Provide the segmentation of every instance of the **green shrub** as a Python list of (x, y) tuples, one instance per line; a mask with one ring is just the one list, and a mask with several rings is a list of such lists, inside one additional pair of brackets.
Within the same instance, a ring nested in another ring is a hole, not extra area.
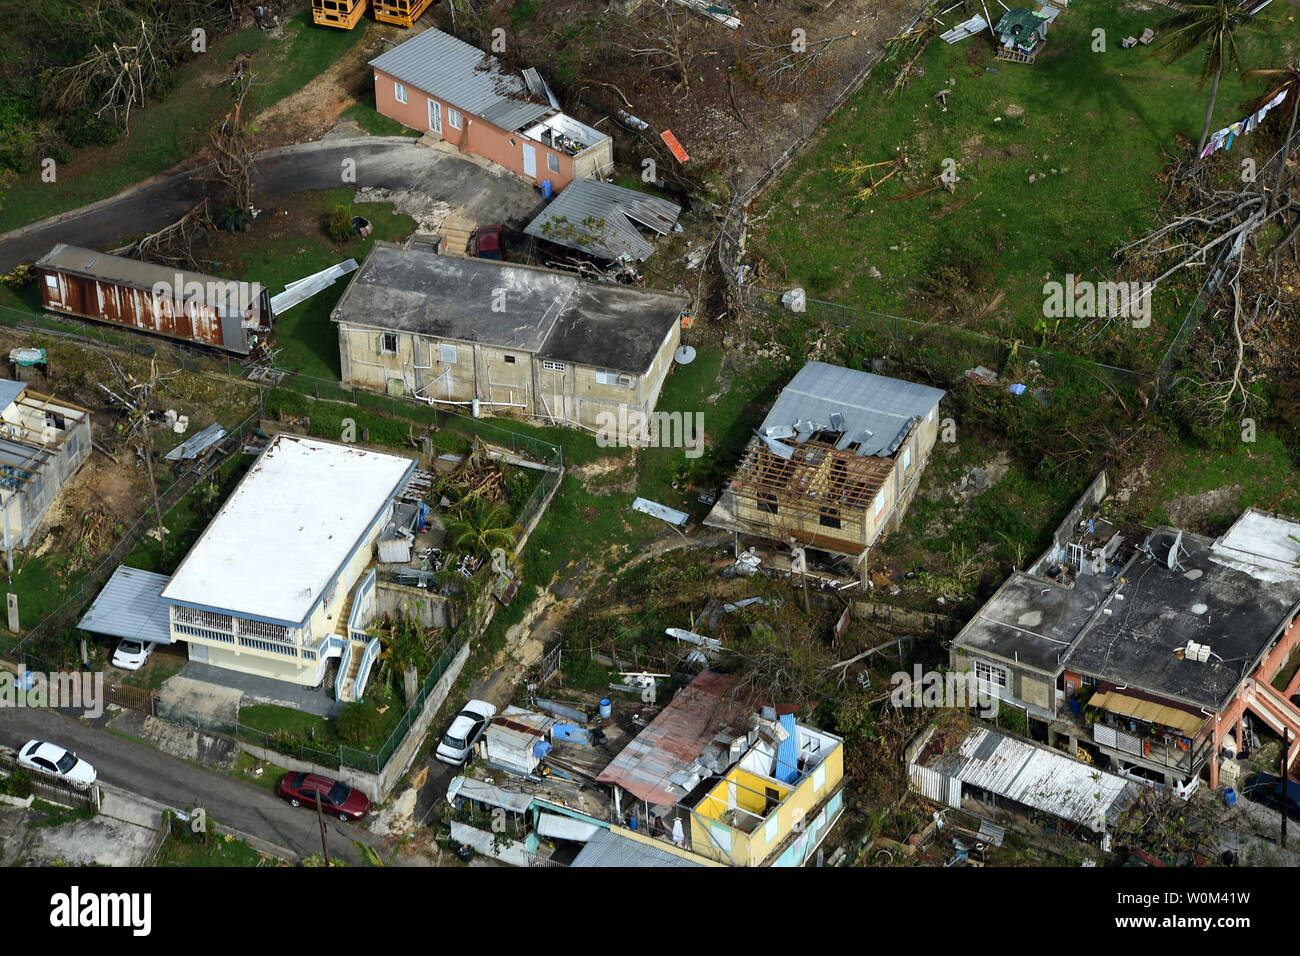
[(26, 770), (17, 767), (9, 776), (0, 781), (0, 793), (13, 797), (24, 798), (32, 794), (31, 778)]
[(373, 701), (348, 703), (336, 720), (338, 735), (347, 743), (359, 747), (363, 746), (382, 731), (383, 718)]
[(328, 220), (328, 230), (330, 235), (336, 243), (345, 244), (355, 237), (352, 223), (352, 213), (349, 207), (342, 203), (333, 207)]

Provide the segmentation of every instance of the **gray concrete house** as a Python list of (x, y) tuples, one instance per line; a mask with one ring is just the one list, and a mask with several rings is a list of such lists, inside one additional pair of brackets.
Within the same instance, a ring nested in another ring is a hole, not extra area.
[(24, 383), (0, 378), (0, 507), (3, 511), (3, 548), (10, 561), (13, 549), (26, 547), (33, 538), (50, 506), (62, 487), (91, 453), (91, 413), (80, 406), (30, 391)]
[(688, 302), (685, 296), (612, 284), (588, 283), (564, 272), (481, 259), (450, 257), (376, 242), (331, 315), (338, 327), (342, 378), (345, 384), (480, 413), (517, 414), (550, 423), (581, 426), (636, 444), (657, 401), (680, 337), (680, 318)]

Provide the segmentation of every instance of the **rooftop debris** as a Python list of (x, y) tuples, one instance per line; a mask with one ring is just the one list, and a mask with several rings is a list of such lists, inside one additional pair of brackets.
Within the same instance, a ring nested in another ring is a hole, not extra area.
[(639, 497), (634, 501), (632, 506), (633, 510), (659, 518), (675, 526), (684, 526), (690, 518), (688, 514)]

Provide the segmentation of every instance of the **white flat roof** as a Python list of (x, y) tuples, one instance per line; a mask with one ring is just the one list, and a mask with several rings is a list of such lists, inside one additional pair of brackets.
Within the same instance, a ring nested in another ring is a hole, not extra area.
[(302, 622), (400, 486), (414, 463), (410, 458), (281, 433), (270, 442), (199, 539), (161, 593), (162, 600), (295, 625)]
[(1300, 575), (1300, 523), (1248, 507), (1233, 525), (1212, 547), (1213, 554), (1229, 565), (1271, 584)]

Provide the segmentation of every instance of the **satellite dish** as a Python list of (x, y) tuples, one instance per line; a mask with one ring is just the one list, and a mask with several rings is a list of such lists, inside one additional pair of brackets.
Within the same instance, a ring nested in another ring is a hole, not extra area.
[(683, 345), (678, 347), (674, 354), (674, 360), (681, 365), (687, 365), (694, 361), (697, 353), (693, 346)]

